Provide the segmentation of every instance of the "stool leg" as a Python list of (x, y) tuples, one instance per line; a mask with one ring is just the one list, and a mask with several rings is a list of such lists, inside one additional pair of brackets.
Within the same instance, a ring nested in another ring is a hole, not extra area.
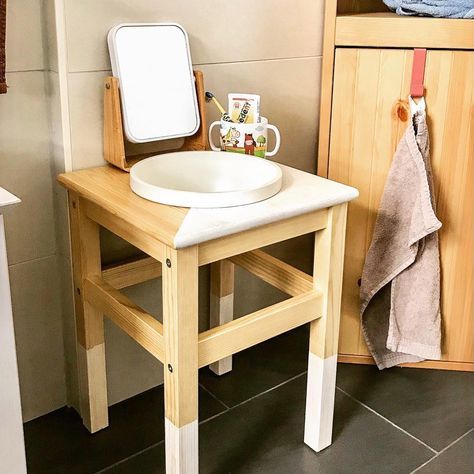
[(73, 268), (75, 301), (76, 334), (77, 340), (77, 359), (80, 413), (84, 424), (89, 431), (93, 433), (108, 426), (108, 412), (103, 315), (84, 300), (83, 283), (86, 278), (101, 277), (101, 268), (99, 230), (98, 225), (86, 216), (78, 196), (74, 193), (69, 193), (69, 203)]
[(330, 445), (332, 441), (332, 431), (336, 382), (337, 355), (341, 299), (347, 203), (329, 209), (328, 227), (316, 233), (315, 240), (314, 273), (314, 285), (325, 293), (322, 317), (312, 322), (310, 329), (310, 339), (304, 440), (306, 444), (316, 451), (320, 451)]
[(165, 429), (166, 473), (171, 474), (198, 473), (198, 257), (197, 246), (180, 250), (167, 249), (166, 253), (167, 265), (163, 265), (163, 318), (165, 345), (165, 365), (164, 369), (165, 397)]
[[(232, 321), (233, 317), (234, 303), (234, 264), (227, 260), (222, 260), (211, 264), (211, 281), (210, 304), (210, 328), (215, 327), (226, 323)], [(232, 355), (210, 364), (209, 368), (217, 375), (222, 375), (232, 370)]]

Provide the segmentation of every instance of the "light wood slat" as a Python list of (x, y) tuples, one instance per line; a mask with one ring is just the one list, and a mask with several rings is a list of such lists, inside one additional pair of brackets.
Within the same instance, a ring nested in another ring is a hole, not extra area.
[[(463, 371), (470, 372), (474, 372), (474, 363), (468, 362), (444, 361), (446, 360), (439, 361), (427, 360), (422, 362), (412, 363), (405, 363), (400, 365), (404, 367), (419, 368), (446, 370)], [(374, 364), (373, 357), (366, 355), (355, 355), (339, 354), (338, 358), (338, 362), (343, 363), (348, 363), (370, 365)]]
[(130, 299), (101, 279), (86, 279), (84, 283), (84, 298), (92, 305), (108, 317), (131, 337), (150, 353), (158, 359), (163, 362), (164, 358), (163, 325), (148, 313), (133, 303)]
[(347, 203), (332, 207), (329, 211), (328, 226), (315, 234), (313, 268), (314, 284), (323, 294), (322, 316), (310, 323), (309, 353), (308, 362), (304, 441), (309, 447), (318, 452), (329, 446), (332, 441), (333, 420), (336, 386), (337, 357), (343, 272)]
[[(211, 264), (210, 275), (210, 328), (220, 326), (233, 320), (234, 310), (234, 264), (228, 260), (222, 260)], [(209, 366), (211, 371), (220, 376), (232, 370), (232, 357), (230, 356), (215, 362)]]
[(86, 212), (88, 217), (141, 250), (160, 262), (162, 262), (165, 249), (165, 245), (159, 240), (151, 235), (143, 232), (128, 221), (126, 221), (102, 207), (89, 201), (86, 201)]
[(311, 291), (313, 284), (313, 280), (311, 276), (272, 256), (261, 250), (256, 250), (232, 257), (229, 260), (287, 294), (294, 296)]
[[(348, 249), (345, 259), (340, 340), (340, 347), (347, 360), (352, 355), (356, 358), (368, 354), (360, 329), (358, 280), (361, 274), (366, 253), (371, 240), (376, 216), (396, 145), (404, 132), (409, 121), (409, 112), (406, 100), (409, 90), (413, 51), (397, 49), (388, 50), (337, 48), (336, 57), (329, 178), (359, 188), (360, 197), (350, 203), (347, 228)], [(474, 117), (472, 110), (474, 99), (474, 82), (465, 79), (474, 75), (474, 51), (428, 50), (425, 78), (426, 96), (431, 142), (431, 159), (438, 207), (437, 214), (443, 225), (439, 233), (442, 275), (443, 359), (452, 368), (463, 367), (460, 363), (472, 364), (474, 359), (474, 316), (473, 265), (465, 265), (474, 260), (474, 160)]]
[[(260, 250), (257, 250), (229, 258), (232, 262), (246, 269), (265, 281), (292, 296), (294, 296), (311, 290), (312, 286), (312, 277), (301, 271)], [(162, 276), (161, 263), (150, 257), (146, 257), (135, 260), (111, 265), (103, 269), (102, 274), (102, 278), (114, 288), (120, 289), (147, 281)]]
[(162, 273), (161, 263), (150, 257), (144, 257), (136, 260), (114, 264), (102, 269), (102, 278), (113, 287), (117, 289), (120, 289), (141, 283), (160, 277)]
[(235, 234), (199, 244), (199, 265), (204, 265), (210, 263), (275, 243), (322, 229), (326, 226), (328, 213), (327, 209), (320, 210), (287, 219), (282, 221), (276, 222)]
[(338, 5), (338, 0), (326, 0), (325, 4), (324, 21), (323, 52), (321, 79), (320, 110), (318, 154), (317, 159), (318, 175), (327, 177), (328, 171), (331, 116), (332, 95), (333, 87), (334, 49), (336, 12)]
[(96, 308), (88, 303), (84, 297), (84, 284), (86, 278), (93, 277), (100, 277), (101, 269), (99, 226), (85, 216), (84, 202), (76, 193), (68, 191), (69, 207), (74, 285), (74, 294), (77, 344), (76, 348), (78, 372), (79, 404), (80, 413), (84, 424), (92, 434), (108, 426), (107, 378), (106, 370), (103, 314)]
[(437, 49), (474, 49), (474, 23), (470, 20), (459, 19), (454, 21), (450, 19), (411, 17), (402, 17), (390, 12), (368, 13), (352, 15), (341, 15), (336, 18), (335, 46), (368, 47), (426, 48)]
[(204, 332), (199, 335), (199, 368), (221, 359), (309, 322), (320, 317), (322, 313), (323, 297), (319, 291), (310, 291), (310, 292), (297, 296), (232, 321), (221, 326)]
[(84, 303), (83, 298), (83, 280), (87, 277), (100, 277), (101, 267), (99, 229), (98, 225), (85, 216), (84, 202), (76, 193), (68, 192), (71, 235), (71, 242), (74, 288), (75, 292), (74, 296), (76, 325), (76, 334), (77, 342), (87, 350), (104, 343), (104, 335), (103, 316), (94, 308)]
[[(144, 199), (133, 193), (130, 186), (128, 173), (110, 166), (85, 169), (59, 175), (57, 179), (65, 187), (78, 193), (80, 197), (85, 198), (88, 202), (93, 202), (114, 218), (121, 222), (120, 227), (129, 231), (126, 235), (131, 235), (135, 241), (140, 241), (142, 234), (147, 239), (153, 239), (169, 246), (174, 246), (174, 239), (189, 209), (156, 203)], [(147, 254), (156, 257), (145, 249), (141, 249)]]
[[(162, 279), (163, 297), (163, 316), (165, 343), (165, 363), (164, 380), (165, 402), (165, 417), (176, 428), (181, 428), (198, 420), (198, 257), (197, 246), (178, 250), (167, 248), (166, 257), (170, 264), (164, 266)], [(179, 456), (183, 448), (180, 443), (176, 446)], [(172, 469), (176, 473), (185, 471)], [(167, 457), (175, 455), (168, 452)]]
[(439, 232), (442, 276), (442, 304), (441, 311), (443, 318), (443, 352), (448, 360), (474, 363), (474, 281), (473, 277), (474, 247), (474, 103), (474, 51), (454, 51), (452, 52), (429, 52), (429, 61), (426, 79), (432, 89), (437, 81), (444, 82), (437, 91), (438, 95), (427, 96), (427, 102), (437, 108), (429, 109), (432, 145), (432, 163), (435, 180), (438, 185), (437, 199), (438, 203), (437, 214), (443, 225)]
[(337, 355), (340, 323), (342, 285), (347, 209), (347, 202), (338, 206), (331, 208), (329, 218), (328, 227), (321, 231), (316, 233), (315, 240), (314, 272), (315, 280), (315, 286), (324, 296), (323, 310), (322, 317), (311, 323), (309, 349), (311, 353), (322, 359)]

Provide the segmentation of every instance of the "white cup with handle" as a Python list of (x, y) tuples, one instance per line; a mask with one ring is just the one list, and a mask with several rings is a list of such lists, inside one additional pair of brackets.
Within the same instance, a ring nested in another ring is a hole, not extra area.
[[(280, 147), (281, 139), (279, 131), (277, 127), (268, 123), (268, 121), (265, 117), (261, 117), (260, 122), (252, 123), (235, 123), (222, 120), (213, 122), (210, 126), (209, 131), (209, 143), (213, 151), (225, 151), (239, 153), (264, 158), (276, 155)], [(275, 148), (271, 151), (267, 151), (268, 133), (269, 129), (273, 131), (276, 137), (276, 141)], [(219, 124), (220, 144), (219, 148), (213, 143), (212, 136), (212, 129)]]

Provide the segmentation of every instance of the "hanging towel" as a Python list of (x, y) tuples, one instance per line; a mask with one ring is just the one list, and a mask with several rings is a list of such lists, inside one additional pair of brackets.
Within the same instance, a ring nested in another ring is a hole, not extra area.
[(416, 362), (425, 359), (441, 359), (440, 270), (438, 239), (437, 230), (442, 226), (435, 214), (429, 153), (429, 139), (424, 110), (416, 112), (396, 151), (386, 183), (376, 221), (372, 242), (367, 255), (361, 281), (361, 316), (363, 332), (369, 349), (380, 370), (405, 362)]
[(399, 15), (414, 15), (438, 17), (449, 18), (466, 18), (464, 19), (474, 18), (474, 0), (383, 0), (385, 4)]
[(6, 30), (6, 0), (0, 0), (0, 94), (7, 92), (7, 87), (5, 78), (6, 60), (5, 50)]

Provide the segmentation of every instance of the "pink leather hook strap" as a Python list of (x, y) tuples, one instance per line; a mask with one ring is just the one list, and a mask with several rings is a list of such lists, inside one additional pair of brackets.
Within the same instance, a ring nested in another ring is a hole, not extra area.
[(414, 52), (413, 62), (411, 83), (410, 94), (413, 97), (423, 97), (424, 93), (424, 79), (426, 58), (427, 49), (415, 49)]

